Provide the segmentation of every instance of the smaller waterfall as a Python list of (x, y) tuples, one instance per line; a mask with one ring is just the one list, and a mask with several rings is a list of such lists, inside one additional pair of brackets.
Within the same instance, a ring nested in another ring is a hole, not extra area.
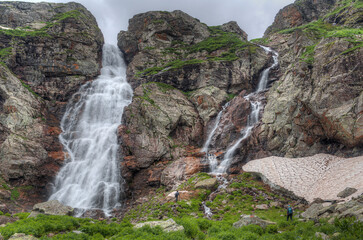
[[(208, 149), (211, 141), (213, 137), (215, 132), (217, 129), (219, 125), (220, 120), (223, 114), (223, 111), (228, 107), (229, 103), (228, 101), (223, 107), (221, 111), (218, 114), (216, 119), (212, 130), (209, 134), (207, 139), (201, 151), (202, 152), (208, 153)], [(209, 159), (209, 156), (208, 157)]]
[(272, 50), (271, 48), (259, 45), (262, 48), (268, 53), (272, 52), (273, 54), (273, 64), (269, 67), (264, 70), (263, 71), (260, 78), (258, 86), (256, 91), (257, 93), (262, 91), (266, 89), (267, 87), (268, 82), (268, 78), (270, 70), (278, 65), (278, 54), (277, 52)]
[(256, 91), (246, 96), (245, 99), (250, 101), (251, 107), (251, 112), (248, 118), (247, 125), (241, 132), (241, 136), (232, 146), (228, 148), (224, 156), (224, 158), (220, 164), (210, 164), (212, 173), (221, 174), (226, 172), (233, 158), (235, 152), (241, 142), (250, 136), (252, 130), (255, 125), (259, 120), (259, 114), (261, 107), (261, 102), (257, 101), (251, 101), (250, 98), (262, 91), (266, 90), (268, 82), (268, 78), (270, 70), (278, 65), (278, 53), (270, 48), (264, 46), (260, 46), (268, 53), (273, 53), (273, 64), (269, 67), (264, 70), (263, 71), (260, 77), (258, 86)]

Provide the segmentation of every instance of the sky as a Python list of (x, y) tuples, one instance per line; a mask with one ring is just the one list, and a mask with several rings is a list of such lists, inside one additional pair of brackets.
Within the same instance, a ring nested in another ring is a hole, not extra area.
[[(210, 26), (220, 25), (230, 21), (236, 21), (241, 28), (248, 34), (248, 38), (251, 39), (262, 37), (265, 30), (273, 21), (275, 16), (280, 9), (289, 4), (294, 2), (294, 0), (72, 0), (82, 4), (96, 17), (98, 24), (103, 33), (107, 43), (116, 44), (117, 40), (117, 35), (120, 30), (127, 30), (129, 19), (136, 14), (151, 11), (159, 10), (166, 11), (181, 10), (205, 23)], [(71, 2), (67, 0), (49, 0), (46, 2)], [(21, 0), (29, 2), (42, 2), (38, 0)]]

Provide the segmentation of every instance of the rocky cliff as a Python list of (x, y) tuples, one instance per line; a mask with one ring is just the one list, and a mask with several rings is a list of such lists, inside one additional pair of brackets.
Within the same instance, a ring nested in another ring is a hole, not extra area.
[[(183, 172), (193, 173), (207, 167), (202, 163), (198, 149), (203, 143), (208, 132), (208, 128), (224, 104), (242, 91), (249, 93), (255, 89), (260, 72), (270, 63), (271, 56), (257, 46), (247, 41), (247, 35), (234, 21), (219, 26), (209, 27), (179, 10), (173, 12), (149, 12), (137, 15), (130, 19), (128, 31), (121, 31), (118, 36), (118, 45), (123, 52), (128, 63), (127, 73), (128, 80), (135, 90), (133, 102), (125, 111), (123, 124), (120, 128), (120, 136), (124, 158), (122, 169), (128, 182), (133, 182), (132, 186), (140, 188), (146, 185), (159, 185), (163, 174), (166, 182), (173, 178), (169, 173), (173, 172), (169, 168), (162, 172), (168, 162), (174, 161), (173, 166)], [(236, 133), (240, 130), (240, 123), (236, 120), (229, 129)], [(186, 165), (194, 166), (194, 170), (185, 169)], [(241, 103), (237, 101), (236, 109), (240, 108)]]
[[(5, 200), (27, 200), (35, 202), (44, 197), (45, 189), (59, 169), (64, 159), (62, 148), (58, 140), (58, 136), (60, 132), (59, 121), (62, 116), (67, 102), (83, 83), (92, 79), (98, 75), (100, 68), (102, 52), (103, 36), (92, 14), (80, 4), (76, 3), (59, 4), (46, 3), (0, 2), (0, 59), (1, 63), (0, 122), (1, 129), (0, 158), (0, 168), (3, 187), (1, 198)], [(12, 196), (8, 193), (11, 188)]]
[[(271, 63), (271, 57), (256, 45), (246, 41), (246, 34), (233, 22), (215, 27), (208, 27), (197, 20), (179, 11), (172, 12), (150, 12), (137, 15), (130, 19), (128, 31), (121, 31), (118, 36), (118, 44), (128, 62), (127, 76), (135, 91), (135, 98), (124, 114), (124, 121), (119, 133), (124, 156), (123, 171), (128, 182), (138, 186), (165, 184), (184, 179), (183, 174), (209, 169), (201, 154), (197, 154), (224, 103), (233, 98), (223, 114), (211, 145), (211, 152), (220, 158), (229, 145), (239, 138), (241, 129), (246, 126), (251, 104), (243, 97), (255, 89), (260, 72)], [(253, 129), (251, 137), (242, 142), (228, 171), (238, 173), (245, 162), (253, 159), (270, 156), (303, 157), (321, 153), (328, 153), (340, 156), (359, 156), (363, 154), (362, 143), (362, 57), (361, 3), (357, 1), (320, 1), (300, 0), (282, 9), (277, 15), (273, 24), (266, 30), (265, 37), (253, 41), (271, 47), (279, 53), (279, 69), (273, 69), (270, 73), (270, 90), (255, 96), (266, 105), (261, 113), (262, 121)]]
[[(362, 136), (363, 118), (362, 91), (363, 87), (362, 74), (362, 30), (361, 26), (362, 14), (362, 4), (358, 1), (339, 1), (327, 7), (327, 1), (316, 1), (317, 6), (330, 10), (321, 13), (316, 20), (296, 27), (284, 29), (273, 33), (267, 31), (264, 41), (279, 52), (280, 56), (281, 76), (274, 84), (268, 94), (267, 102), (258, 134), (258, 138), (264, 149), (273, 155), (291, 157), (301, 157), (323, 152), (343, 156), (357, 156), (362, 155)], [(272, 27), (284, 25), (279, 19), (284, 19), (287, 10), (293, 7), (309, 6), (310, 1), (297, 1), (292, 5), (288, 6), (279, 12)]]

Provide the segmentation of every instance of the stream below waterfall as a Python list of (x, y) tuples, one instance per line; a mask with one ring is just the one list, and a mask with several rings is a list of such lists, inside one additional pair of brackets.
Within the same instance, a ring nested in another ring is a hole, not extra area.
[(122, 191), (122, 178), (120, 173), (118, 153), (119, 145), (117, 139), (117, 128), (120, 124), (124, 108), (131, 103), (133, 94), (131, 86), (126, 82), (126, 67), (120, 51), (116, 46), (105, 44), (103, 48), (103, 54), (101, 74), (97, 79), (82, 86), (69, 103), (61, 122), (62, 133), (58, 137), (68, 155), (65, 163), (54, 180), (53, 193), (49, 200), (56, 199), (66, 205), (80, 209), (77, 214), (81, 214), (90, 209), (102, 209), (107, 216), (112, 209), (118, 207)]

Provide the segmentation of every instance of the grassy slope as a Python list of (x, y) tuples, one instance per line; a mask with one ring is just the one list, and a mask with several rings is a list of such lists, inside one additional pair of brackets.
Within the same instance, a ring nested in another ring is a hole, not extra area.
[[(329, 224), (326, 220), (322, 220), (317, 225), (313, 222), (301, 222), (295, 218), (293, 222), (287, 222), (285, 218), (285, 209), (280, 207), (273, 207), (267, 210), (254, 210), (253, 205), (272, 202), (277, 200), (281, 203), (286, 204), (292, 201), (270, 191), (264, 184), (251, 178), (250, 174), (242, 174), (232, 178), (227, 189), (231, 189), (229, 194), (223, 192), (214, 197), (214, 201), (207, 201), (214, 214), (211, 221), (204, 217), (201, 205), (202, 201), (206, 200), (211, 191), (195, 189), (195, 183), (210, 177), (206, 174), (200, 173), (195, 175), (179, 187), (179, 190), (197, 191), (196, 196), (188, 200), (182, 200), (177, 203), (165, 201), (165, 196), (169, 193), (161, 187), (149, 201), (130, 210), (122, 220), (114, 218), (108, 221), (102, 220), (83, 219), (66, 216), (48, 216), (40, 215), (35, 218), (26, 218), (28, 213), (16, 214), (18, 221), (0, 228), (1, 234), (7, 239), (16, 232), (22, 232), (43, 239), (163, 239), (285, 239), (317, 239), (314, 232), (322, 232), (331, 236), (338, 231), (341, 235), (334, 239), (358, 239), (362, 234), (363, 224), (350, 219), (336, 220), (334, 224)], [(147, 226), (135, 230), (130, 222), (142, 220), (157, 220), (171, 217), (178, 223), (184, 226), (184, 231), (174, 232), (169, 233), (162, 231), (159, 227), (153, 228)], [(256, 225), (251, 225), (236, 229), (231, 225), (238, 220), (240, 214), (253, 214), (265, 219), (275, 221), (277, 224), (264, 229)], [(74, 229), (82, 233), (74, 233)]]

